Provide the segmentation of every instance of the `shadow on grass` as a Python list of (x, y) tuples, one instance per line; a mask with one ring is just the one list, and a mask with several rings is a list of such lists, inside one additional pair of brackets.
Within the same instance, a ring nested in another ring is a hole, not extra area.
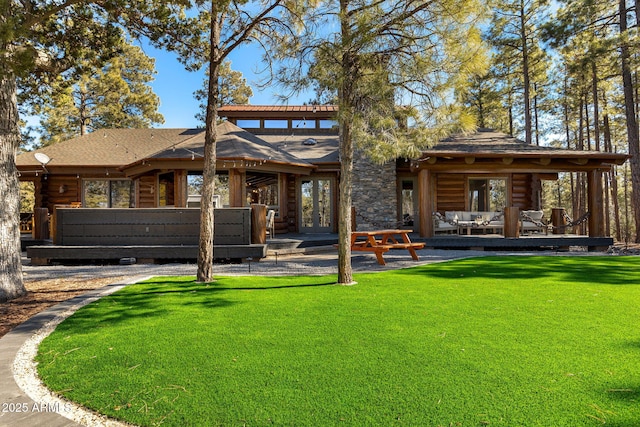
[(636, 404), (640, 399), (640, 384), (637, 384), (633, 386), (623, 386), (611, 388), (607, 388), (604, 392), (609, 399), (619, 401), (627, 402)]
[(445, 279), (478, 278), (487, 278), (513, 280), (529, 280), (556, 277), (564, 282), (591, 283), (614, 285), (640, 285), (638, 271), (640, 271), (640, 259), (628, 257), (564, 257), (513, 256), (509, 257), (485, 257), (459, 260), (397, 271), (393, 273), (400, 275), (421, 275)]
[[(158, 284), (158, 286), (149, 290), (135, 293), (146, 294), (153, 294), (193, 292), (204, 292), (202, 291), (216, 292), (238, 290), (246, 291), (255, 290), (289, 289), (296, 288), (321, 287), (336, 285), (336, 280), (330, 280), (325, 278), (317, 283), (299, 283), (301, 279), (297, 277), (286, 276), (282, 277), (261, 277), (257, 280), (250, 276), (244, 276), (231, 278), (227, 277), (219, 279), (214, 282), (208, 283), (198, 283), (193, 280), (188, 281), (184, 280), (160, 279), (152, 279), (130, 286)], [(257, 281), (258, 283), (265, 283), (274, 282), (273, 286), (268, 284), (249, 286), (240, 286), (233, 284), (241, 280), (245, 283)], [(181, 286), (177, 288), (166, 290), (167, 285)]]
[(94, 303), (78, 311), (58, 327), (61, 331), (67, 330), (75, 332), (98, 327), (131, 321), (142, 318), (161, 317), (171, 313), (176, 306), (198, 306), (208, 309), (222, 309), (242, 302), (228, 297), (235, 291), (260, 291), (334, 286), (336, 281), (322, 281), (318, 283), (294, 283), (301, 278), (287, 278), (279, 281), (275, 278), (263, 278), (257, 283), (274, 282), (274, 286), (234, 286), (238, 279), (224, 279), (208, 284), (196, 283), (193, 279), (156, 278), (130, 285), (120, 291), (105, 297)]

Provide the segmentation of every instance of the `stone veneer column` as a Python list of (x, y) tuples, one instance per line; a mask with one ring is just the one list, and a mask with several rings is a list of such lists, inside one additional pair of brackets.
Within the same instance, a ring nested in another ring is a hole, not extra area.
[(353, 183), (352, 201), (356, 212), (356, 218), (357, 230), (365, 230), (398, 228), (397, 205), (396, 161), (392, 161), (381, 165), (374, 163), (361, 153), (356, 152), (354, 156)]

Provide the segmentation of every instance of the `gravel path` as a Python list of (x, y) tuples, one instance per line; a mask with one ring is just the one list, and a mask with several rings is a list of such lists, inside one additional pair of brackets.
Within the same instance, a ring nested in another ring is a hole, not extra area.
[[(308, 254), (270, 256), (259, 261), (239, 264), (214, 264), (214, 275), (316, 275), (337, 274), (337, 253), (334, 249)], [(196, 264), (159, 264), (109, 265), (105, 266), (93, 265), (65, 266), (60, 265), (46, 266), (31, 266), (25, 258), (23, 265), (23, 272), (27, 281), (43, 280), (55, 277), (93, 278), (102, 277), (134, 277), (142, 275), (158, 276), (167, 275), (196, 275), (197, 268)], [(583, 252), (568, 252), (558, 253), (553, 251), (519, 252), (514, 253), (464, 250), (432, 250), (424, 249), (417, 251), (421, 261), (413, 261), (406, 251), (392, 251), (385, 254), (386, 266), (380, 266), (373, 254), (360, 254), (352, 256), (352, 265), (354, 272), (375, 272), (412, 267), (418, 265), (476, 256), (501, 255), (554, 255), (558, 254), (569, 255), (586, 255), (591, 253)], [(602, 253), (592, 253), (596, 255), (602, 255)]]

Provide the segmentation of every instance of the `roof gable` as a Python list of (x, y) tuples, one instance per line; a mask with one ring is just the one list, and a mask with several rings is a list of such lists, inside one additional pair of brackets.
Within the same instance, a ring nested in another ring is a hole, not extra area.
[[(310, 163), (280, 149), (257, 136), (229, 122), (225, 121), (218, 125), (216, 143), (216, 157), (220, 160), (239, 160), (268, 161), (310, 167), (314, 167)], [(162, 150), (148, 157), (152, 159), (186, 159), (204, 156), (204, 143), (205, 133), (201, 132), (182, 142)]]

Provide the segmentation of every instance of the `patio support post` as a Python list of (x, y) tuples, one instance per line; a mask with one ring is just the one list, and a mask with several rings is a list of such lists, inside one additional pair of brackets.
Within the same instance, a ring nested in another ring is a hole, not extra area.
[(519, 207), (504, 207), (504, 234), (505, 238), (519, 238), (520, 230)]
[(433, 205), (430, 188), (431, 188), (431, 171), (427, 169), (420, 169), (418, 176), (419, 211), (419, 231), (421, 237), (433, 237), (433, 221), (432, 217), (433, 213)]
[(174, 189), (174, 205), (177, 207), (186, 207), (187, 199), (187, 172), (184, 170), (178, 170), (174, 172), (174, 178), (175, 182)]
[(605, 237), (603, 215), (603, 197), (602, 174), (601, 170), (593, 170), (587, 173), (588, 181), (588, 207), (590, 215), (588, 220), (589, 232), (589, 237)]
[(230, 198), (229, 203), (230, 207), (242, 207), (246, 205), (245, 193), (246, 181), (246, 172), (236, 169), (229, 169), (229, 187), (230, 191), (229, 198)]
[(251, 244), (266, 244), (266, 233), (267, 229), (266, 224), (267, 206), (262, 204), (251, 204)]

